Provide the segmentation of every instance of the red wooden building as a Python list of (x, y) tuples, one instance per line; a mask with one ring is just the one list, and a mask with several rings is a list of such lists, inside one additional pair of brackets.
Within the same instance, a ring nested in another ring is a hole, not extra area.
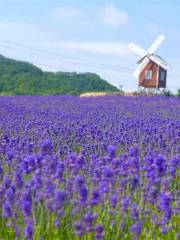
[(137, 78), (138, 78), (138, 83), (139, 89), (142, 89), (149, 92), (158, 91), (164, 90), (166, 87), (167, 77), (167, 73), (168, 65), (166, 61), (159, 56), (155, 54), (154, 53), (154, 52), (162, 42), (165, 38), (163, 35), (160, 35), (154, 42), (148, 50), (146, 51), (135, 44), (130, 42), (129, 47), (139, 55), (141, 56), (141, 58), (138, 62), (139, 65), (133, 75)]
[[(140, 72), (139, 77), (139, 87), (152, 88), (166, 88), (167, 70), (164, 66), (168, 65), (167, 64), (162, 58), (156, 55), (153, 56), (160, 61), (161, 61), (161, 66), (156, 63), (152, 60), (150, 60), (142, 71)], [(139, 65), (144, 60), (142, 59), (138, 61)]]

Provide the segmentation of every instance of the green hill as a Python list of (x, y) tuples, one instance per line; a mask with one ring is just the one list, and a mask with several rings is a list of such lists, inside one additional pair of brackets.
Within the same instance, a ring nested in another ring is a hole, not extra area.
[(39, 68), (29, 63), (20, 61), (13, 60), (0, 55), (0, 95), (50, 95), (67, 94), (78, 95), (85, 92), (100, 91), (105, 91), (110, 92), (119, 91), (118, 89), (99, 77), (98, 75), (91, 73), (80, 73), (72, 72), (74, 73), (62, 72), (55, 72), (57, 73), (49, 72), (44, 72)]

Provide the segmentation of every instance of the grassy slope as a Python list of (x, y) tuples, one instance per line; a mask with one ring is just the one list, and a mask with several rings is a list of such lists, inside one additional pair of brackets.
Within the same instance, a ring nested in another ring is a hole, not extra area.
[(49, 72), (44, 72), (39, 68), (29, 63), (25, 62), (18, 61), (6, 58), (0, 55), (0, 95), (50, 95), (67, 94), (78, 95), (85, 92), (98, 91), (104, 91), (111, 92), (118, 91), (118, 89), (99, 77), (98, 75), (91, 73), (74, 73), (59, 72), (55, 73)]

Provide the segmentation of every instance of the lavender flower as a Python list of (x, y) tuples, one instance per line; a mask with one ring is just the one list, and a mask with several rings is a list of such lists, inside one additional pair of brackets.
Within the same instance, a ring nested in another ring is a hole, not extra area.
[(75, 230), (76, 235), (80, 237), (83, 236), (84, 232), (84, 227), (80, 221), (75, 221), (77, 222), (74, 222), (73, 226)]
[(24, 230), (24, 233), (27, 240), (33, 240), (33, 236), (34, 230), (33, 223), (30, 219), (27, 223), (27, 224)]
[(136, 223), (131, 226), (130, 230), (135, 234), (138, 236), (141, 234), (143, 223), (144, 222), (140, 221)]
[(53, 149), (53, 145), (50, 139), (47, 139), (42, 142), (41, 151), (43, 155), (51, 155)]
[(6, 218), (8, 218), (12, 217), (12, 209), (11, 204), (7, 201), (3, 203), (2, 208), (3, 212), (3, 216)]
[(127, 211), (130, 206), (131, 202), (131, 198), (128, 196), (124, 197), (123, 196), (121, 203), (122, 209), (123, 211)]
[[(158, 238), (178, 238), (177, 229), (177, 221), (180, 208), (178, 185), (178, 178), (180, 163), (179, 147), (180, 111), (178, 98), (165, 98), (161, 96), (145, 97), (120, 97), (84, 98), (67, 96), (29, 97), (0, 97), (0, 201), (1, 223), (4, 232), (16, 234), (15, 239), (25, 238), (29, 239), (38, 238), (61, 238), (60, 233), (71, 238), (121, 239), (132, 236), (136, 239), (142, 238), (147, 228), (151, 237)], [(47, 229), (44, 233), (44, 225), (47, 221)]]
[(95, 239), (100, 240), (98, 239), (103, 239), (104, 235), (104, 228), (102, 224), (96, 224), (95, 229), (96, 234), (95, 235)]
[(25, 198), (22, 202), (22, 206), (23, 212), (26, 217), (29, 217), (31, 215), (32, 211), (32, 205), (31, 201), (30, 201), (26, 199)]

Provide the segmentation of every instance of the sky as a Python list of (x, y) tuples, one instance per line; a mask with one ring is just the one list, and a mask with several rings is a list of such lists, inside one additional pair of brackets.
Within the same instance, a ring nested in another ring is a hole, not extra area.
[(122, 86), (125, 91), (135, 91), (138, 87), (137, 79), (133, 77), (132, 73), (136, 69), (139, 56), (129, 50), (128, 44), (133, 41), (146, 50), (149, 47), (159, 34), (165, 35), (166, 39), (158, 49), (156, 53), (165, 59), (170, 66), (168, 71), (167, 88), (174, 92), (180, 87), (180, 0), (152, 0), (148, 1), (144, 0), (27, 0), (0, 0), (0, 54), (12, 58), (30, 62), (47, 71), (60, 71), (93, 72), (98, 74), (109, 82), (118, 87)]

